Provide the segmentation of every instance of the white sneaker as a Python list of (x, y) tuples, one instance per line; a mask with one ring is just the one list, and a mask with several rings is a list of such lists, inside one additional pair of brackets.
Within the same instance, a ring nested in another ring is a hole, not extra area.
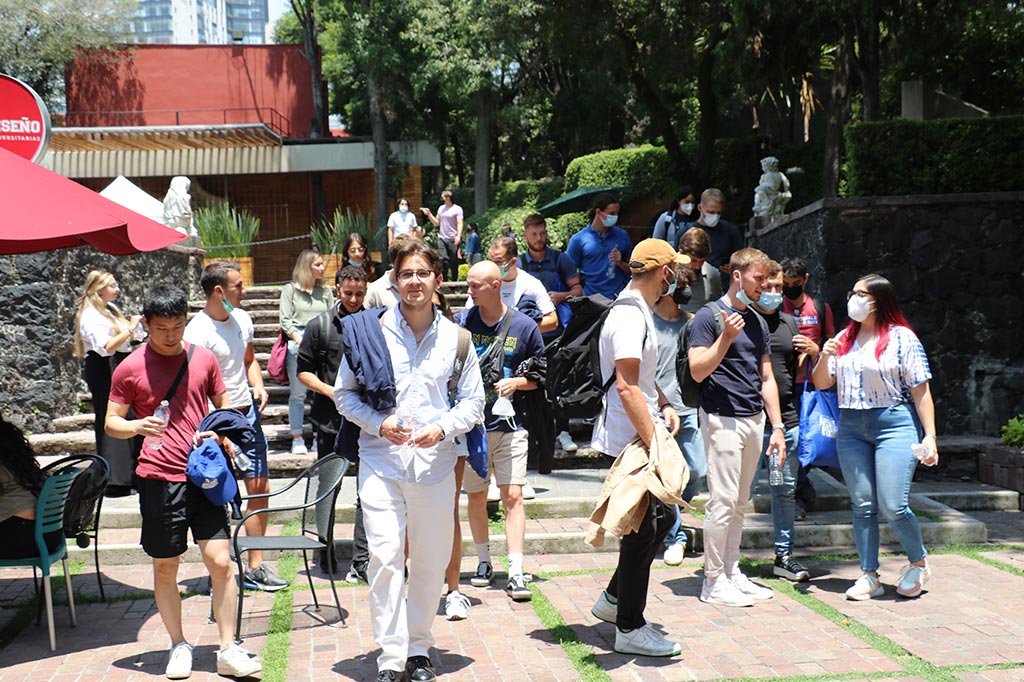
[(528, 483), (526, 483), (521, 486), (521, 494), (523, 499), (525, 500), (536, 499), (536, 492), (534, 488)]
[(291, 448), (291, 454), (295, 455), (306, 454), (309, 452), (302, 437), (293, 438)]
[(882, 596), (884, 595), (884, 588), (881, 584), (879, 578), (875, 575), (863, 574), (845, 593), (846, 598), (850, 600), (861, 601)]
[(192, 672), (193, 654), (193, 647), (186, 642), (181, 642), (173, 647), (169, 652), (168, 660), (165, 671), (165, 676), (169, 679), (184, 679), (189, 678)]
[(774, 594), (771, 589), (755, 584), (742, 572), (739, 572), (730, 577), (730, 582), (742, 593), (757, 601), (763, 601), (772, 599)]
[(754, 601), (752, 597), (740, 591), (725, 574), (720, 574), (710, 585), (706, 578), (703, 582), (700, 598), (701, 602), (732, 607), (753, 607)]
[(565, 452), (577, 452), (578, 446), (568, 432), (562, 430), (555, 439), (559, 447)]
[(462, 620), (468, 618), (468, 610), (471, 605), (469, 599), (458, 591), (455, 590), (448, 593), (445, 598), (445, 615), (447, 620), (452, 621)]
[(591, 610), (592, 615), (600, 620), (608, 623), (615, 624), (617, 620), (617, 604), (610, 601), (606, 591), (602, 591), (601, 595), (595, 603)]
[(257, 659), (251, 658), (247, 651), (236, 644), (232, 644), (227, 648), (217, 652), (217, 671), (218, 675), (242, 678), (254, 675), (262, 671), (262, 665)]
[(683, 544), (677, 544), (673, 544), (666, 548), (663, 559), (664, 559), (665, 564), (673, 566), (681, 564), (683, 560), (685, 548)]
[(664, 657), (678, 655), (681, 651), (681, 647), (676, 643), (669, 641), (649, 624), (645, 624), (644, 626), (624, 633), (616, 627), (614, 650), (619, 653), (646, 656), (660, 656)]
[(496, 482), (494, 478), (492, 477), (489, 482), (487, 493), (487, 502), (493, 502), (500, 501), (501, 499), (500, 491)]
[(902, 569), (897, 587), (897, 593), (901, 596), (908, 598), (916, 598), (921, 594), (924, 584), (931, 578), (931, 573), (930, 568), (927, 563), (923, 566), (918, 566), (913, 564), (909, 564)]

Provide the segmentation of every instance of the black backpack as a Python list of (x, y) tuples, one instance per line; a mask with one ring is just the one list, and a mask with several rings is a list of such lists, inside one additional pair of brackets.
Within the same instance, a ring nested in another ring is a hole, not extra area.
[[(597, 416), (602, 408), (602, 399), (615, 378), (614, 372), (605, 383), (601, 381), (599, 346), (600, 333), (607, 315), (614, 306), (622, 304), (640, 308), (643, 304), (630, 296), (613, 302), (599, 294), (588, 297), (570, 297), (566, 300), (572, 311), (572, 316), (562, 335), (547, 346), (543, 352), (547, 362), (547, 372), (545, 384), (546, 397), (558, 416), (565, 419), (574, 418), (591, 418)], [(647, 329), (645, 325), (644, 330), (644, 344), (647, 338)]]
[(65, 538), (78, 538), (77, 542), (80, 547), (88, 547), (89, 542), (88, 533), (92, 528), (98, 499), (104, 494), (108, 483), (108, 470), (101, 461), (93, 461), (89, 466), (82, 470), (74, 480), (69, 490), (65, 505), (63, 521)]
[[(683, 404), (687, 407), (695, 408), (699, 407), (701, 382), (695, 380), (690, 372), (688, 354), (691, 330), (696, 315), (686, 322), (678, 337), (678, 350), (676, 360), (676, 373)], [(712, 312), (715, 323), (715, 338), (724, 333), (724, 320), (721, 314), (721, 309), (716, 301), (711, 301), (702, 306)]]

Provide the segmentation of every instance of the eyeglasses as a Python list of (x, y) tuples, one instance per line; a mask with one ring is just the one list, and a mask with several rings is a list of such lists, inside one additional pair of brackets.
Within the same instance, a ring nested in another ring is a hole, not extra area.
[(871, 297), (871, 295), (869, 292), (861, 290), (851, 290), (847, 295), (847, 299), (848, 301), (855, 296), (862, 299)]
[(420, 281), (426, 281), (435, 274), (429, 270), (424, 269), (422, 270), (404, 270), (397, 273), (398, 280), (404, 283), (410, 282), (414, 277)]

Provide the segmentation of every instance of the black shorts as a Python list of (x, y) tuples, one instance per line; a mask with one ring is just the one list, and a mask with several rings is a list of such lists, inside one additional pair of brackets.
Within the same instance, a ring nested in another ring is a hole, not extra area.
[(208, 499), (199, 487), (189, 482), (174, 482), (139, 478), (136, 483), (142, 519), (141, 544), (146, 554), (153, 558), (172, 558), (182, 555), (187, 549), (187, 531), (191, 528), (194, 541), (230, 538), (230, 519), (228, 505), (217, 507)]

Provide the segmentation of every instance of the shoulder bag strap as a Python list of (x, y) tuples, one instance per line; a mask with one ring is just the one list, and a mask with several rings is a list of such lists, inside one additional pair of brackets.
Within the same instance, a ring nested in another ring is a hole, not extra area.
[(176, 376), (163, 400), (169, 402), (173, 397), (176, 392), (179, 385), (187, 370), (189, 361), (193, 354), (195, 348), (195, 344), (189, 344), (189, 348), (186, 354), (183, 362)]
[(450, 406), (454, 406), (456, 402), (458, 385), (461, 379), (470, 347), (471, 347), (471, 335), (469, 331), (462, 327), (458, 327), (458, 336), (456, 354), (456, 358), (453, 366), (453, 370), (448, 382), (448, 397)]

